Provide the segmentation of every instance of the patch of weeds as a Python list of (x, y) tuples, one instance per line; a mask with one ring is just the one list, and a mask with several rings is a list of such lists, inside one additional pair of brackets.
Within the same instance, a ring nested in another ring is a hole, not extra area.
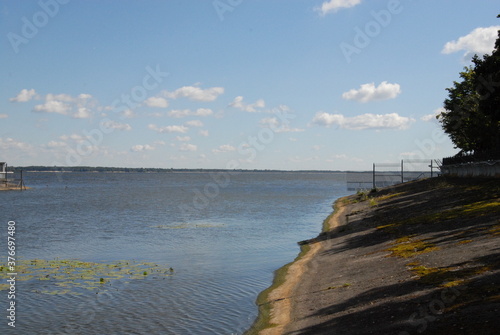
[(489, 267), (480, 265), (471, 267), (439, 267), (431, 268), (418, 264), (418, 262), (414, 262), (408, 264), (412, 273), (419, 277), (419, 282), (427, 285), (431, 285), (439, 287), (453, 287), (462, 285), (468, 281), (472, 277), (482, 274), (490, 269)]
[(397, 223), (389, 223), (391, 224), (381, 225), (376, 227), (376, 229), (386, 231), (384, 232), (391, 233), (395, 233), (397, 232), (397, 228), (401, 225)]
[(493, 226), (492, 228), (488, 230), (488, 234), (489, 233), (492, 235), (497, 236), (495, 235), (500, 235), (500, 224)]
[(376, 199), (374, 198), (370, 198), (369, 203), (371, 208), (372, 207), (377, 207), (378, 205), (378, 203)]
[(403, 258), (409, 258), (425, 253), (431, 252), (440, 249), (432, 243), (417, 239), (413, 240), (411, 236), (406, 236), (408, 237), (403, 237), (394, 242), (392, 247), (385, 250), (392, 252), (391, 256)]
[(458, 246), (459, 245), (467, 244), (473, 242), (473, 240), (465, 240), (457, 242)]
[(407, 192), (398, 192), (400, 193), (395, 193), (386, 195), (384, 196), (380, 196), (376, 198), (379, 201), (383, 201), (396, 197), (404, 195)]

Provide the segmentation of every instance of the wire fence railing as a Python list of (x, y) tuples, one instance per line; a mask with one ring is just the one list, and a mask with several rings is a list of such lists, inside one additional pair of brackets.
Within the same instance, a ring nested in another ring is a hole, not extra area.
[(372, 171), (358, 172), (348, 172), (346, 176), (348, 191), (366, 190), (390, 186), (397, 184), (415, 180), (437, 176), (440, 174), (441, 161), (432, 159), (422, 160), (412, 159), (414, 160), (402, 160), (398, 163), (373, 163)]

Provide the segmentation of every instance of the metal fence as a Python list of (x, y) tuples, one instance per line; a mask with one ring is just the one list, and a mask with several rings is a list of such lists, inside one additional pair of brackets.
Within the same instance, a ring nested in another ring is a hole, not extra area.
[(346, 177), (348, 190), (353, 191), (385, 187), (397, 184), (420, 179), (433, 177), (439, 175), (441, 163), (439, 160), (414, 160), (402, 160), (398, 163), (373, 163), (373, 167), (372, 171), (358, 172), (348, 172)]

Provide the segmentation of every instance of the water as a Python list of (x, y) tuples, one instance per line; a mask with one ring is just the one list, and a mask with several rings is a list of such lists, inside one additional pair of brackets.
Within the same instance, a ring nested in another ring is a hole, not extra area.
[(35, 279), (16, 281), (16, 329), (7, 325), (8, 292), (4, 289), (0, 294), (0, 333), (35, 334), (240, 334), (250, 327), (257, 314), (256, 296), (272, 283), (273, 271), (296, 258), (299, 250), (296, 242), (318, 234), (334, 200), (347, 194), (345, 175), (340, 173), (283, 173), (279, 172), (209, 173), (148, 173), (25, 173), (26, 184), (34, 188), (27, 191), (0, 192), (0, 258), (4, 264), (7, 257), (8, 220), (16, 221), (16, 256), (26, 260), (41, 259), (50, 261), (71, 259), (106, 264), (122, 261), (131, 263), (152, 262), (162, 269), (174, 268), (174, 273), (151, 274), (138, 279), (117, 278), (97, 287), (58, 293), (53, 290), (56, 281)]

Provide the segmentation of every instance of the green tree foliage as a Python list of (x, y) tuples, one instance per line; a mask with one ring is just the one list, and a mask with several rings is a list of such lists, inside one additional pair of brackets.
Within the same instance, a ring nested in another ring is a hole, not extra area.
[(461, 152), (474, 153), (481, 153), (500, 150), (500, 32), (495, 44), (495, 48), (491, 55), (484, 55), (482, 59), (476, 55), (472, 60), (474, 65), (466, 68), (460, 74), (461, 82), (454, 82), (453, 87), (447, 89), (448, 97), (444, 102), (445, 111), (438, 116), (444, 130), (450, 137), (456, 148), (461, 148)]

